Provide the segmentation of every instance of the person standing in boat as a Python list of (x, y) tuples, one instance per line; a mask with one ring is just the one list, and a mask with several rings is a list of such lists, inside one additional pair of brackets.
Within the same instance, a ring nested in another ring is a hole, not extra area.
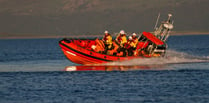
[(116, 38), (116, 42), (119, 46), (118, 52), (122, 51), (123, 52), (123, 56), (127, 55), (126, 54), (126, 48), (125, 50), (124, 44), (128, 42), (127, 41), (126, 35), (124, 30), (121, 30), (117, 37)]
[(107, 54), (107, 51), (113, 49), (112, 42), (112, 37), (107, 30), (103, 33), (105, 33), (105, 37), (104, 35), (103, 39), (105, 47), (104, 53)]

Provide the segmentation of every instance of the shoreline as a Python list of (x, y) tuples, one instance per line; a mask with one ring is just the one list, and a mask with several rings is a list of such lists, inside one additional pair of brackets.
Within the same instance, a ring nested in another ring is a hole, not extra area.
[[(53, 36), (47, 35), (40, 35), (36, 36), (38, 35), (34, 36), (35, 35), (31, 36), (22, 35), (18, 36), (14, 36), (10, 35), (12, 36), (6, 36), (6, 33), (5, 35), (4, 33), (5, 37), (4, 35), (2, 38), (0, 35), (0, 38), (1, 39), (45, 39), (50, 38), (48, 39), (53, 38), (87, 38), (92, 37), (94, 38), (99, 37), (97, 38), (103, 37), (103, 34), (97, 35), (87, 35), (89, 34), (83, 35), (58, 35), (60, 36), (56, 35), (51, 35)], [(209, 32), (177, 32), (173, 31), (175, 32), (171, 32), (170, 36), (184, 36), (189, 35), (187, 36), (192, 35), (209, 35)], [(3, 33), (1, 33), (0, 33), (1, 36), (1, 34), (3, 34)]]
[(171, 32), (171, 35), (183, 35), (181, 36), (186, 35), (209, 35), (209, 32), (177, 32), (173, 31), (175, 32)]

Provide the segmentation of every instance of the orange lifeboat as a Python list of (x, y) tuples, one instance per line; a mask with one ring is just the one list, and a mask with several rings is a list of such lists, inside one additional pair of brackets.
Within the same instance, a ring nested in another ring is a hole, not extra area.
[(120, 56), (121, 52), (117, 52), (118, 44), (113, 41), (114, 50), (109, 50), (108, 53), (104, 54), (103, 52), (105, 47), (103, 41), (98, 39), (79, 39), (69, 38), (65, 38), (59, 41), (59, 44), (65, 56), (71, 61), (75, 63), (82, 64), (92, 64), (105, 63), (115, 61), (119, 61), (128, 60), (136, 58), (146, 58), (163, 56), (165, 52), (166, 48), (166, 46), (165, 42), (162, 41), (152, 34), (148, 32), (143, 32), (143, 33), (140, 38), (135, 51), (135, 55), (130, 56), (126, 55), (121, 55)]

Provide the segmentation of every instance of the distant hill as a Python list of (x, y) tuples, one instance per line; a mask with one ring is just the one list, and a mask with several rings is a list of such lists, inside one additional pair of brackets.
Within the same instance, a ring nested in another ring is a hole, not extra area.
[(0, 0), (0, 33), (13, 34), (9, 36), (17, 36), (21, 34), (33, 35), (37, 34), (42, 35), (54, 35), (52, 36), (61, 35), (94, 34), (103, 33), (104, 30), (108, 30), (111, 32), (116, 32), (122, 29), (128, 32), (133, 32), (152, 31), (158, 14), (160, 11), (161, 15), (161, 20), (167, 19), (167, 13), (172, 13), (175, 21), (175, 26), (174, 31), (188, 31), (209, 32), (209, 11), (209, 0)]

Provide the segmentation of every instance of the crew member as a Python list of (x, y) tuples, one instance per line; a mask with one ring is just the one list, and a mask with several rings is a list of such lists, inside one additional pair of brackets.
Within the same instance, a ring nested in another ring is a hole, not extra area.
[(116, 41), (122, 48), (127, 41), (126, 36), (126, 35), (124, 30), (121, 30), (117, 37), (116, 36)]
[(128, 52), (128, 56), (132, 56), (134, 52), (135, 48), (134, 50), (135, 46), (134, 48), (135, 44), (133, 39), (132, 36), (129, 36), (128, 42), (126, 44), (126, 48)]
[(123, 31), (125, 30), (121, 30), (119, 34), (117, 36), (115, 40), (119, 45), (121, 41), (121, 39), (122, 34), (126, 33)]
[(126, 54), (126, 50), (124, 46), (125, 43), (127, 43), (127, 40), (126, 35), (124, 30), (121, 30), (116, 39), (117, 44), (119, 45), (118, 52), (122, 51), (123, 52), (123, 56), (127, 55)]
[(135, 44), (136, 46), (138, 42), (138, 39), (135, 32), (134, 34), (133, 32), (132, 37), (133, 40)]
[(112, 42), (112, 36), (110, 35), (108, 31), (103, 32), (105, 33), (105, 37), (104, 35), (103, 39), (105, 46), (104, 54), (105, 53), (106, 55), (107, 51), (108, 50), (109, 50), (113, 49)]

